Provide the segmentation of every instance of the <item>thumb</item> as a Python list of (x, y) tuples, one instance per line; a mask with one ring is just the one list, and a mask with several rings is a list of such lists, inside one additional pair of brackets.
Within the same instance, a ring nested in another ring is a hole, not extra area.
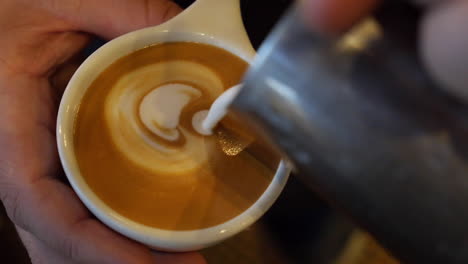
[(352, 0), (302, 0), (303, 7), (301, 10), (307, 23), (315, 30), (326, 33), (338, 33), (349, 28), (354, 23), (367, 14), (379, 4), (380, 0), (358, 0), (360, 1)]
[(63, 8), (56, 8), (60, 13), (59, 15), (76, 27), (77, 30), (92, 33), (108, 39), (113, 38), (128, 32), (149, 26), (161, 24), (181, 12), (181, 8), (176, 4), (169, 0), (101, 0), (97, 1), (93, 0), (72, 0), (66, 2), (76, 2), (76, 4), (62, 4)]
[(435, 79), (449, 92), (461, 98), (468, 103), (468, 53), (466, 52), (468, 44), (468, 31), (465, 26), (468, 24), (468, 1), (440, 1), (441, 3), (433, 6), (426, 16), (422, 26), (422, 41), (421, 45), (422, 49), (424, 62)]

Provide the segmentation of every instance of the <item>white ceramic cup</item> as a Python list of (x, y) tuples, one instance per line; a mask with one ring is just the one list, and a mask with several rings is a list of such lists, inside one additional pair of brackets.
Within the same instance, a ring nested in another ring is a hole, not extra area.
[(286, 163), (281, 162), (271, 183), (257, 201), (245, 211), (236, 217), (219, 225), (202, 229), (186, 231), (165, 230), (143, 225), (121, 215), (105, 204), (88, 186), (82, 176), (75, 156), (74, 141), (74, 125), (80, 103), (88, 88), (100, 73), (118, 59), (144, 47), (158, 43), (171, 42), (196, 42), (208, 44), (223, 48), (250, 63), (255, 55), (254, 51), (246, 33), (241, 17), (239, 0), (198, 0), (175, 18), (159, 26), (144, 29), (129, 33), (107, 43), (89, 57), (80, 67), (71, 79), (63, 96), (59, 110), (57, 128), (57, 142), (61, 161), (66, 174), (71, 185), (81, 200), (98, 219), (114, 230), (132, 239), (155, 249), (174, 252), (196, 250), (207, 247), (222, 241), (240, 232), (256, 221), (269, 209), (284, 187), (289, 176), (290, 170)]

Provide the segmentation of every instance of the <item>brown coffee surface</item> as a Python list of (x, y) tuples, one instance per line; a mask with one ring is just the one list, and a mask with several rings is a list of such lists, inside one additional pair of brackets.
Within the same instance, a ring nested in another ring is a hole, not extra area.
[[(257, 200), (271, 182), (277, 161), (269, 150), (249, 136), (247, 140), (243, 134), (235, 131), (246, 131), (231, 122), (218, 126), (213, 136), (206, 137), (196, 134), (191, 126), (190, 119), (196, 111), (207, 108), (220, 92), (183, 79), (177, 82), (177, 62), (169, 74), (172, 82), (191, 85), (202, 92), (202, 96), (192, 101), (184, 110), (180, 118), (181, 141), (167, 142), (143, 128), (142, 133), (167, 150), (169, 154), (159, 152), (144, 141), (140, 141), (119, 110), (128, 111), (108, 98), (121, 79), (139, 70), (172, 61), (195, 63), (211, 70), (222, 83), (222, 88), (226, 89), (239, 83), (248, 65), (245, 61), (228, 52), (210, 45), (178, 42), (156, 45), (144, 48), (120, 59), (103, 71), (89, 88), (81, 103), (76, 122), (74, 140), (76, 155), (81, 173), (89, 187), (101, 200), (118, 213), (132, 220), (148, 226), (171, 230), (190, 230), (209, 227), (228, 221), (243, 212)], [(195, 149), (191, 153), (204, 153), (205, 159), (184, 154), (184, 146), (188, 140), (196, 141)], [(188, 160), (197, 165), (178, 171), (177, 164)], [(112, 119), (106, 113), (106, 107), (118, 110)], [(129, 91), (138, 93), (139, 85), (132, 87)], [(141, 95), (134, 96), (139, 100), (147, 92), (142, 90)], [(171, 153), (177, 153), (177, 159), (171, 160)], [(175, 173), (167, 173), (168, 168), (174, 168)], [(125, 98), (116, 97), (121, 101), (125, 103)], [(130, 142), (118, 143), (117, 139), (122, 140)], [(133, 116), (138, 119), (136, 109)]]

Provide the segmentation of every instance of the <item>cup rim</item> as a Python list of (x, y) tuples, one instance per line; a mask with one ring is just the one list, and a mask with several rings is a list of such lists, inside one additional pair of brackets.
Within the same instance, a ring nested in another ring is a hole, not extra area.
[[(208, 35), (200, 33), (158, 31), (153, 28), (147, 28), (125, 34), (105, 44), (85, 60), (72, 77), (63, 95), (60, 105), (57, 120), (57, 142), (60, 159), (67, 177), (72, 187), (86, 207), (103, 223), (114, 230), (132, 239), (157, 249), (168, 251), (186, 251), (197, 250), (216, 243), (235, 235), (255, 222), (268, 210), (279, 195), (284, 187), (289, 176), (290, 169), (286, 162), (281, 161), (269, 185), (258, 199), (245, 211), (233, 218), (221, 224), (207, 228), (192, 230), (167, 230), (144, 225), (123, 216), (104, 203), (91, 189), (85, 181), (80, 172), (75, 155), (73, 139), (74, 124), (80, 103), (90, 84), (97, 76), (112, 63), (130, 53), (147, 46), (167, 42), (194, 42), (212, 45), (230, 52), (244, 60), (248, 63), (252, 62), (253, 57), (224, 43), (220, 40)], [(90, 73), (94, 74), (95, 78), (89, 78)], [(89, 85), (83, 85), (87, 81)]]

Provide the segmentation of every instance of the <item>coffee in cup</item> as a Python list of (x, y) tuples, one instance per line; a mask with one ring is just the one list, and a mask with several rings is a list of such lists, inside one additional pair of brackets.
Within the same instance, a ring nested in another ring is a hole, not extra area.
[(79, 106), (73, 135), (76, 159), (82, 176), (92, 191), (108, 206), (120, 215), (146, 226), (168, 230), (197, 230), (221, 224), (239, 215), (256, 202), (270, 184), (280, 159), (250, 131), (245, 128), (231, 115), (219, 125), (212, 136), (203, 136), (196, 132), (192, 125), (193, 115), (201, 110), (208, 109), (214, 100), (225, 90), (239, 83), (248, 66), (245, 61), (227, 51), (211, 45), (191, 42), (170, 42), (145, 47), (119, 59), (98, 75), (88, 88)]

